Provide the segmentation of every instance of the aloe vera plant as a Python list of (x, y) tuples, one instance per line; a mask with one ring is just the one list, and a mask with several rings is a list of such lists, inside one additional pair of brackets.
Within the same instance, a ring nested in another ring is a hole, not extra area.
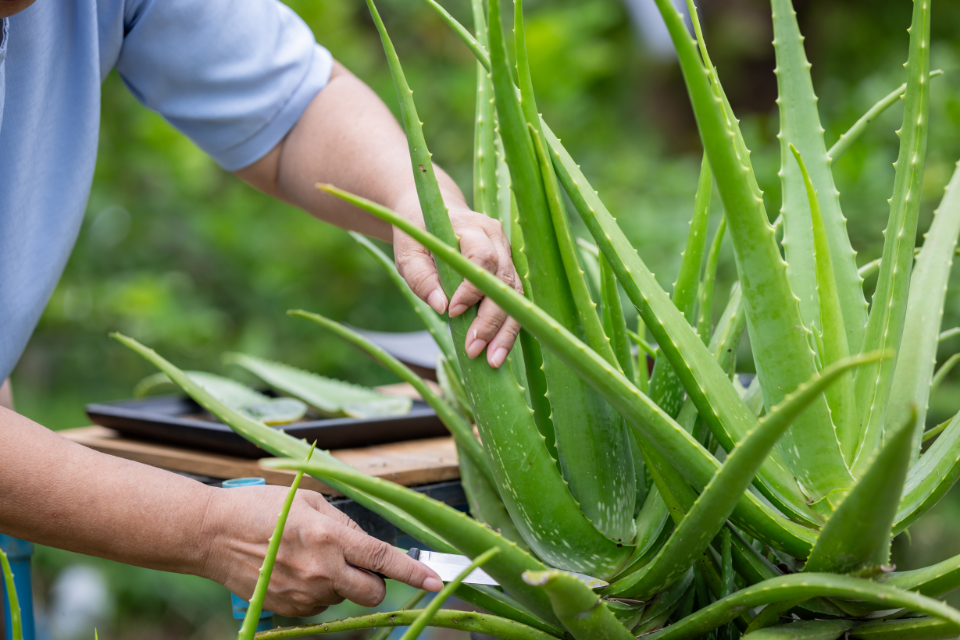
[[(921, 249), (915, 246), (927, 134), (930, 77), (930, 0), (914, 0), (905, 85), (886, 96), (828, 150), (801, 33), (790, 0), (771, 0), (779, 92), (781, 219), (770, 223), (748, 150), (711, 58), (691, 0), (694, 38), (671, 0), (656, 0), (674, 43), (705, 151), (688, 240), (674, 290), (665, 292), (536, 107), (519, 0), (514, 1), (512, 46), (508, 46), (500, 0), (472, 0), (474, 30), (459, 24), (434, 0), (427, 0), (477, 57), (477, 114), (474, 141), (474, 208), (503, 222), (526, 293), (520, 294), (461, 255), (436, 181), (413, 95), (373, 0), (367, 0), (395, 82), (426, 230), (373, 203), (328, 185), (317, 185), (407, 232), (432, 252), (448, 296), (466, 277), (524, 327), (509, 364), (495, 370), (462, 349), (471, 313), (444, 322), (405, 289), (405, 294), (441, 347), (441, 396), (420, 385), (458, 443), (472, 518), (412, 491), (363, 475), (320, 451), (304, 463), (307, 446), (228, 407), (150, 349), (121, 337), (236, 431), (278, 457), (267, 466), (305, 471), (372, 509), (433, 549), (476, 557), (497, 548), (484, 567), (504, 591), (463, 585), (455, 593), (492, 614), (463, 615), (464, 627), (510, 640), (554, 638), (710, 637), (955, 637), (960, 613), (936, 598), (960, 585), (960, 557), (923, 569), (899, 573), (890, 564), (891, 540), (928, 511), (960, 477), (960, 415), (925, 432), (929, 394), (954, 361), (935, 374), (937, 344), (955, 334), (940, 328), (949, 271), (960, 232), (960, 169), (954, 174)], [(903, 98), (904, 114), (882, 258), (857, 266), (831, 165), (897, 96)], [(266, 633), (278, 638), (427, 620), (412, 610)], [(728, 236), (733, 245), (738, 279), (714, 326), (718, 249)], [(413, 373), (348, 328), (314, 314), (295, 312), (354, 343), (416, 386)], [(748, 334), (757, 375), (746, 389), (736, 375), (736, 346)], [(726, 211), (713, 238), (707, 236), (714, 183)], [(592, 239), (574, 238), (566, 207), (572, 202)], [(610, 583), (598, 593), (568, 572), (587, 573)], [(621, 292), (639, 311), (639, 326), (627, 327)], [(439, 610), (426, 624), (455, 627), (457, 614)], [(365, 247), (403, 288), (388, 258), (367, 242)], [(863, 276), (878, 272), (878, 282), (871, 301), (863, 294)], [(647, 354), (656, 362), (648, 379)]]

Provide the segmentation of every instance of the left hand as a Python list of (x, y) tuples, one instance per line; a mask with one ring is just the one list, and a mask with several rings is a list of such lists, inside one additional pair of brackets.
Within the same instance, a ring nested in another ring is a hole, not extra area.
[[(497, 369), (504, 363), (516, 339), (520, 328), (519, 324), (470, 282), (465, 279), (448, 302), (441, 287), (434, 259), (430, 252), (408, 235), (394, 229), (394, 251), (397, 268), (416, 295), (426, 302), (438, 313), (443, 313), (449, 307), (449, 317), (457, 317), (479, 302), (478, 315), (470, 326), (464, 347), (469, 357), (476, 358), (486, 349), (488, 364)], [(461, 198), (445, 193), (449, 208), (449, 216), (454, 230), (460, 241), (460, 250), (463, 255), (496, 276), (522, 294), (522, 285), (512, 262), (510, 245), (505, 236), (500, 222), (485, 215), (471, 211)], [(418, 199), (415, 192), (401, 199), (394, 208), (397, 213), (425, 228)]]

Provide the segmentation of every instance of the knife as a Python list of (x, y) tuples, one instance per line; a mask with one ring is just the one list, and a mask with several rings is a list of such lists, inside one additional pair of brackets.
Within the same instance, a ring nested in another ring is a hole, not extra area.
[[(463, 555), (449, 554), (412, 548), (407, 552), (408, 556), (424, 564), (437, 573), (444, 583), (452, 581), (472, 563), (471, 559)], [(462, 582), (467, 584), (493, 586), (499, 586), (499, 583), (479, 567), (469, 574)], [(575, 572), (567, 572), (576, 577), (590, 588), (596, 590), (608, 586), (608, 582)]]

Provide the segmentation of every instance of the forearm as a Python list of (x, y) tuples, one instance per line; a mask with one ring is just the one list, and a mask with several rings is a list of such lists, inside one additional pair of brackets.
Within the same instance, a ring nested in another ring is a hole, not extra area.
[[(402, 200), (416, 197), (412, 169), (405, 135), (387, 107), (370, 88), (337, 63), (329, 84), (316, 96), (295, 126), (281, 144), (252, 166), (237, 172), (238, 176), (270, 194), (293, 204), (330, 223), (392, 242), (393, 234), (388, 225), (345, 202), (315, 188), (316, 183), (330, 183), (396, 210), (415, 210), (417, 207), (404, 207)], [(467, 207), (457, 186), (441, 169), (436, 171), (448, 205)]]
[(11, 411), (0, 407), (0, 431), (4, 436), (0, 451), (0, 532), (42, 544), (146, 567), (176, 572), (201, 574), (209, 551), (205, 546), (209, 540), (203, 529), (208, 504), (216, 490), (168, 472), (100, 453), (74, 443)]

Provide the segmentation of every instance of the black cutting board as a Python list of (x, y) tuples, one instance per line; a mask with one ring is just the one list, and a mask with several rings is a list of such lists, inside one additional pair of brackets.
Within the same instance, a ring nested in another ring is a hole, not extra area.
[[(85, 409), (91, 420), (96, 424), (113, 429), (129, 437), (237, 456), (252, 458), (266, 457), (270, 455), (249, 442), (218, 421), (189, 397), (177, 395), (166, 395), (104, 403), (88, 404)], [(364, 419), (344, 418), (314, 419), (277, 427), (294, 437), (317, 443), (317, 447), (323, 449), (338, 449), (362, 447), (394, 442), (446, 436), (448, 432), (432, 408), (423, 401), (414, 401), (410, 412), (403, 416)]]

